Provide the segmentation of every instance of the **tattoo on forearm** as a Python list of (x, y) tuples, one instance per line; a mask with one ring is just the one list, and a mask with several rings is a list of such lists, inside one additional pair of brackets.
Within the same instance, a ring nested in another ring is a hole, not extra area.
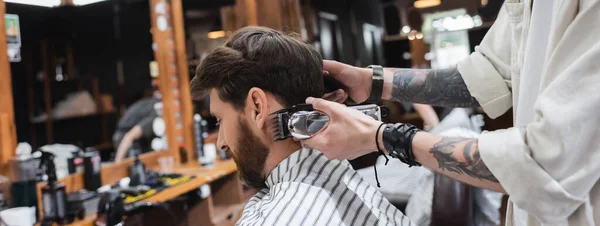
[[(452, 138), (444, 137), (442, 140), (435, 144), (433, 148), (430, 149), (430, 153), (432, 153), (435, 159), (437, 159), (440, 170), (443, 170), (453, 172), (460, 174), (465, 174), (471, 177), (483, 180), (488, 180), (494, 182), (499, 182), (497, 180), (481, 159), (478, 148), (476, 147), (477, 139), (461, 138)], [(455, 150), (455, 148), (460, 146), (463, 145), (462, 154), (459, 154), (460, 150)], [(460, 159), (455, 156), (461, 156), (465, 159)]]
[(470, 94), (462, 77), (457, 69), (444, 69), (440, 70), (424, 69), (398, 69), (394, 72), (392, 94), (392, 100), (403, 102), (409, 102), (427, 104), (448, 107), (470, 107), (479, 106), (479, 104)]

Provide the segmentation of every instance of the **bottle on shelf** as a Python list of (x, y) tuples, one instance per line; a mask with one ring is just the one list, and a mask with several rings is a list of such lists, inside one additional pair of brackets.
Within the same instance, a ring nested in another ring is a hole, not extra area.
[(45, 167), (45, 173), (48, 177), (47, 184), (41, 189), (43, 204), (42, 208), (44, 215), (41, 226), (50, 225), (54, 223), (61, 225), (65, 225), (69, 223), (67, 213), (67, 196), (65, 188), (65, 185), (57, 180), (56, 171), (56, 167), (54, 161), (54, 154), (40, 150), (41, 154), (40, 168)]

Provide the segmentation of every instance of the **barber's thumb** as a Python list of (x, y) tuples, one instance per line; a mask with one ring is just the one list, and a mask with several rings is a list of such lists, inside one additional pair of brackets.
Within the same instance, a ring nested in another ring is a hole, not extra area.
[(338, 103), (326, 100), (325, 100), (321, 98), (308, 97), (306, 100), (307, 105), (308, 104), (312, 104), (313, 108), (317, 110), (321, 111), (329, 115), (331, 115), (335, 113), (335, 112), (343, 107), (344, 106)]

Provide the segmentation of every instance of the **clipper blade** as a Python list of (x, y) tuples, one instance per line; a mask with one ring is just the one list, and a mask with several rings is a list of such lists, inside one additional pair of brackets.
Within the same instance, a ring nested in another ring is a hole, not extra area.
[(292, 137), (292, 136), (289, 131), (288, 126), (287, 124), (289, 119), (289, 115), (287, 111), (285, 109), (273, 113), (271, 114), (275, 116), (270, 120), (271, 124), (271, 130), (274, 142), (281, 141), (286, 139)]
[(293, 137), (289, 130), (288, 123), (291, 115), (296, 112), (301, 111), (313, 111), (312, 105), (308, 104), (298, 104), (286, 109), (282, 109), (278, 111), (272, 113), (271, 115), (276, 115), (270, 120), (271, 124), (271, 131), (273, 135), (273, 138), (275, 142), (284, 140)]

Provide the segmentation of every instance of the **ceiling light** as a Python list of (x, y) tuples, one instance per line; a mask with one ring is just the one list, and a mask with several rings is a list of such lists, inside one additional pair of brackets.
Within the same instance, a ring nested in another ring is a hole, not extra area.
[(208, 33), (208, 38), (211, 39), (216, 39), (220, 38), (225, 37), (225, 31), (221, 30), (219, 31), (213, 31)]
[(416, 8), (427, 8), (437, 6), (441, 4), (441, 0), (418, 0), (414, 2), (413, 6)]
[(60, 5), (61, 4), (61, 0), (4, 0), (4, 2), (14, 3), (21, 4), (25, 4), (38, 6), (49, 7), (55, 7)]
[(416, 39), (423, 39), (424, 36), (423, 33), (419, 32), (415, 35)]
[(73, 4), (77, 6), (87, 5), (90, 4), (99, 2), (104, 1), (106, 0), (72, 0)]
[(477, 15), (473, 17), (469, 15), (461, 15), (454, 17), (446, 17), (434, 20), (431, 25), (438, 31), (446, 31), (465, 30), (482, 25), (482, 21), (481, 17)]
[(417, 37), (416, 36), (417, 32), (415, 30), (411, 31), (408, 35), (408, 39), (412, 41), (413, 40)]
[(401, 33), (408, 34), (411, 30), (410, 26), (406, 25), (407, 26), (403, 26), (401, 31), (403, 32)]

